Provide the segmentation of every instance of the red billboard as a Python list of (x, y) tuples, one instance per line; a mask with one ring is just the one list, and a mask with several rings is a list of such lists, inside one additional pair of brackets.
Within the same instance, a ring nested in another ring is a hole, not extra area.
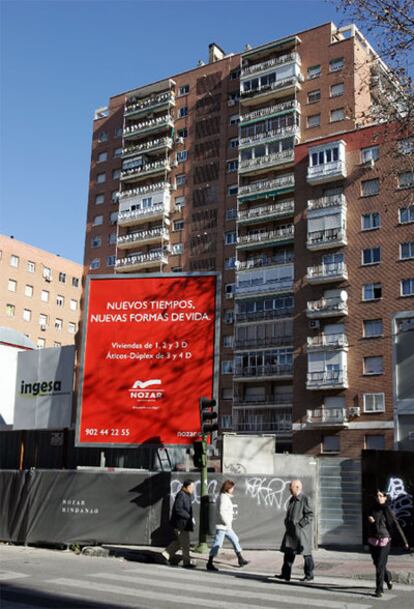
[(84, 318), (77, 428), (77, 445), (92, 445), (185, 444), (192, 443), (201, 430), (198, 401), (200, 396), (212, 397), (215, 374), (215, 345), (218, 339), (216, 328), (217, 289), (218, 275), (212, 274), (174, 274), (115, 276), (90, 276), (88, 280)]

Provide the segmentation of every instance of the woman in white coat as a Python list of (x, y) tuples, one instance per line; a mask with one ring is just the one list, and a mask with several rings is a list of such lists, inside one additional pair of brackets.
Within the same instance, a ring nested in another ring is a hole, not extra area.
[(208, 571), (218, 571), (217, 567), (213, 564), (213, 560), (217, 555), (223, 544), (225, 537), (231, 542), (238, 559), (238, 563), (240, 567), (247, 565), (248, 561), (244, 560), (238, 537), (232, 528), (233, 514), (233, 506), (232, 499), (235, 483), (230, 480), (226, 480), (221, 487), (217, 508), (217, 518), (215, 538), (211, 549), (206, 567)]

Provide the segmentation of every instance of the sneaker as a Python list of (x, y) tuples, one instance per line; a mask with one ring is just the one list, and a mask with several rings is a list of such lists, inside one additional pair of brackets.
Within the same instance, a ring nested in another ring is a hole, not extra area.
[(170, 561), (170, 557), (168, 553), (165, 550), (161, 552), (161, 556), (165, 559), (166, 563), (170, 564), (169, 563)]
[(314, 577), (312, 576), (306, 576), (302, 578), (301, 581), (306, 582), (314, 581)]
[(393, 582), (390, 580), (387, 582), (386, 583), (388, 590), (392, 590), (393, 586)]
[(283, 580), (287, 582), (291, 581), (290, 580), (290, 577), (286, 577), (281, 574), (275, 574), (274, 578), (275, 577), (277, 579)]
[(375, 597), (379, 598), (383, 596), (383, 592), (381, 591), (377, 591), (374, 593), (374, 597)]

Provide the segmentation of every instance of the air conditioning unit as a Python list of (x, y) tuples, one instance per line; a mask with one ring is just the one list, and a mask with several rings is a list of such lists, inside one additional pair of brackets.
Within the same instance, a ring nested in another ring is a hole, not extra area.
[(375, 165), (375, 160), (373, 159), (369, 159), (363, 163), (363, 166), (366, 168), (373, 168)]
[(47, 327), (47, 326), (43, 324), (41, 325), (40, 326), (40, 330), (42, 331), (46, 331)]
[(228, 101), (228, 105), (229, 107), (234, 106), (236, 105), (236, 101), (232, 99), (229, 99)]
[(182, 137), (177, 137), (176, 139), (176, 143), (179, 144), (184, 144), (184, 138)]
[(360, 407), (353, 406), (348, 409), (348, 415), (351, 417), (356, 417), (360, 416)]
[(312, 329), (319, 329), (320, 327), (320, 321), (318, 320), (310, 320), (309, 323), (309, 328)]
[(234, 294), (232, 292), (230, 293), (226, 293), (225, 296), (226, 299), (232, 299), (234, 298)]

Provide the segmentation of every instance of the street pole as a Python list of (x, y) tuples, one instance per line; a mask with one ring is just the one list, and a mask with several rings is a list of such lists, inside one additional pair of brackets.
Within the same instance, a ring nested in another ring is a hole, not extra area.
[(208, 519), (209, 516), (208, 511), (209, 507), (208, 488), (207, 454), (207, 434), (202, 434), (202, 466), (200, 472), (201, 477), (200, 482), (200, 501), (199, 524), (199, 542), (195, 549), (196, 553), (208, 553), (208, 547), (207, 541)]

